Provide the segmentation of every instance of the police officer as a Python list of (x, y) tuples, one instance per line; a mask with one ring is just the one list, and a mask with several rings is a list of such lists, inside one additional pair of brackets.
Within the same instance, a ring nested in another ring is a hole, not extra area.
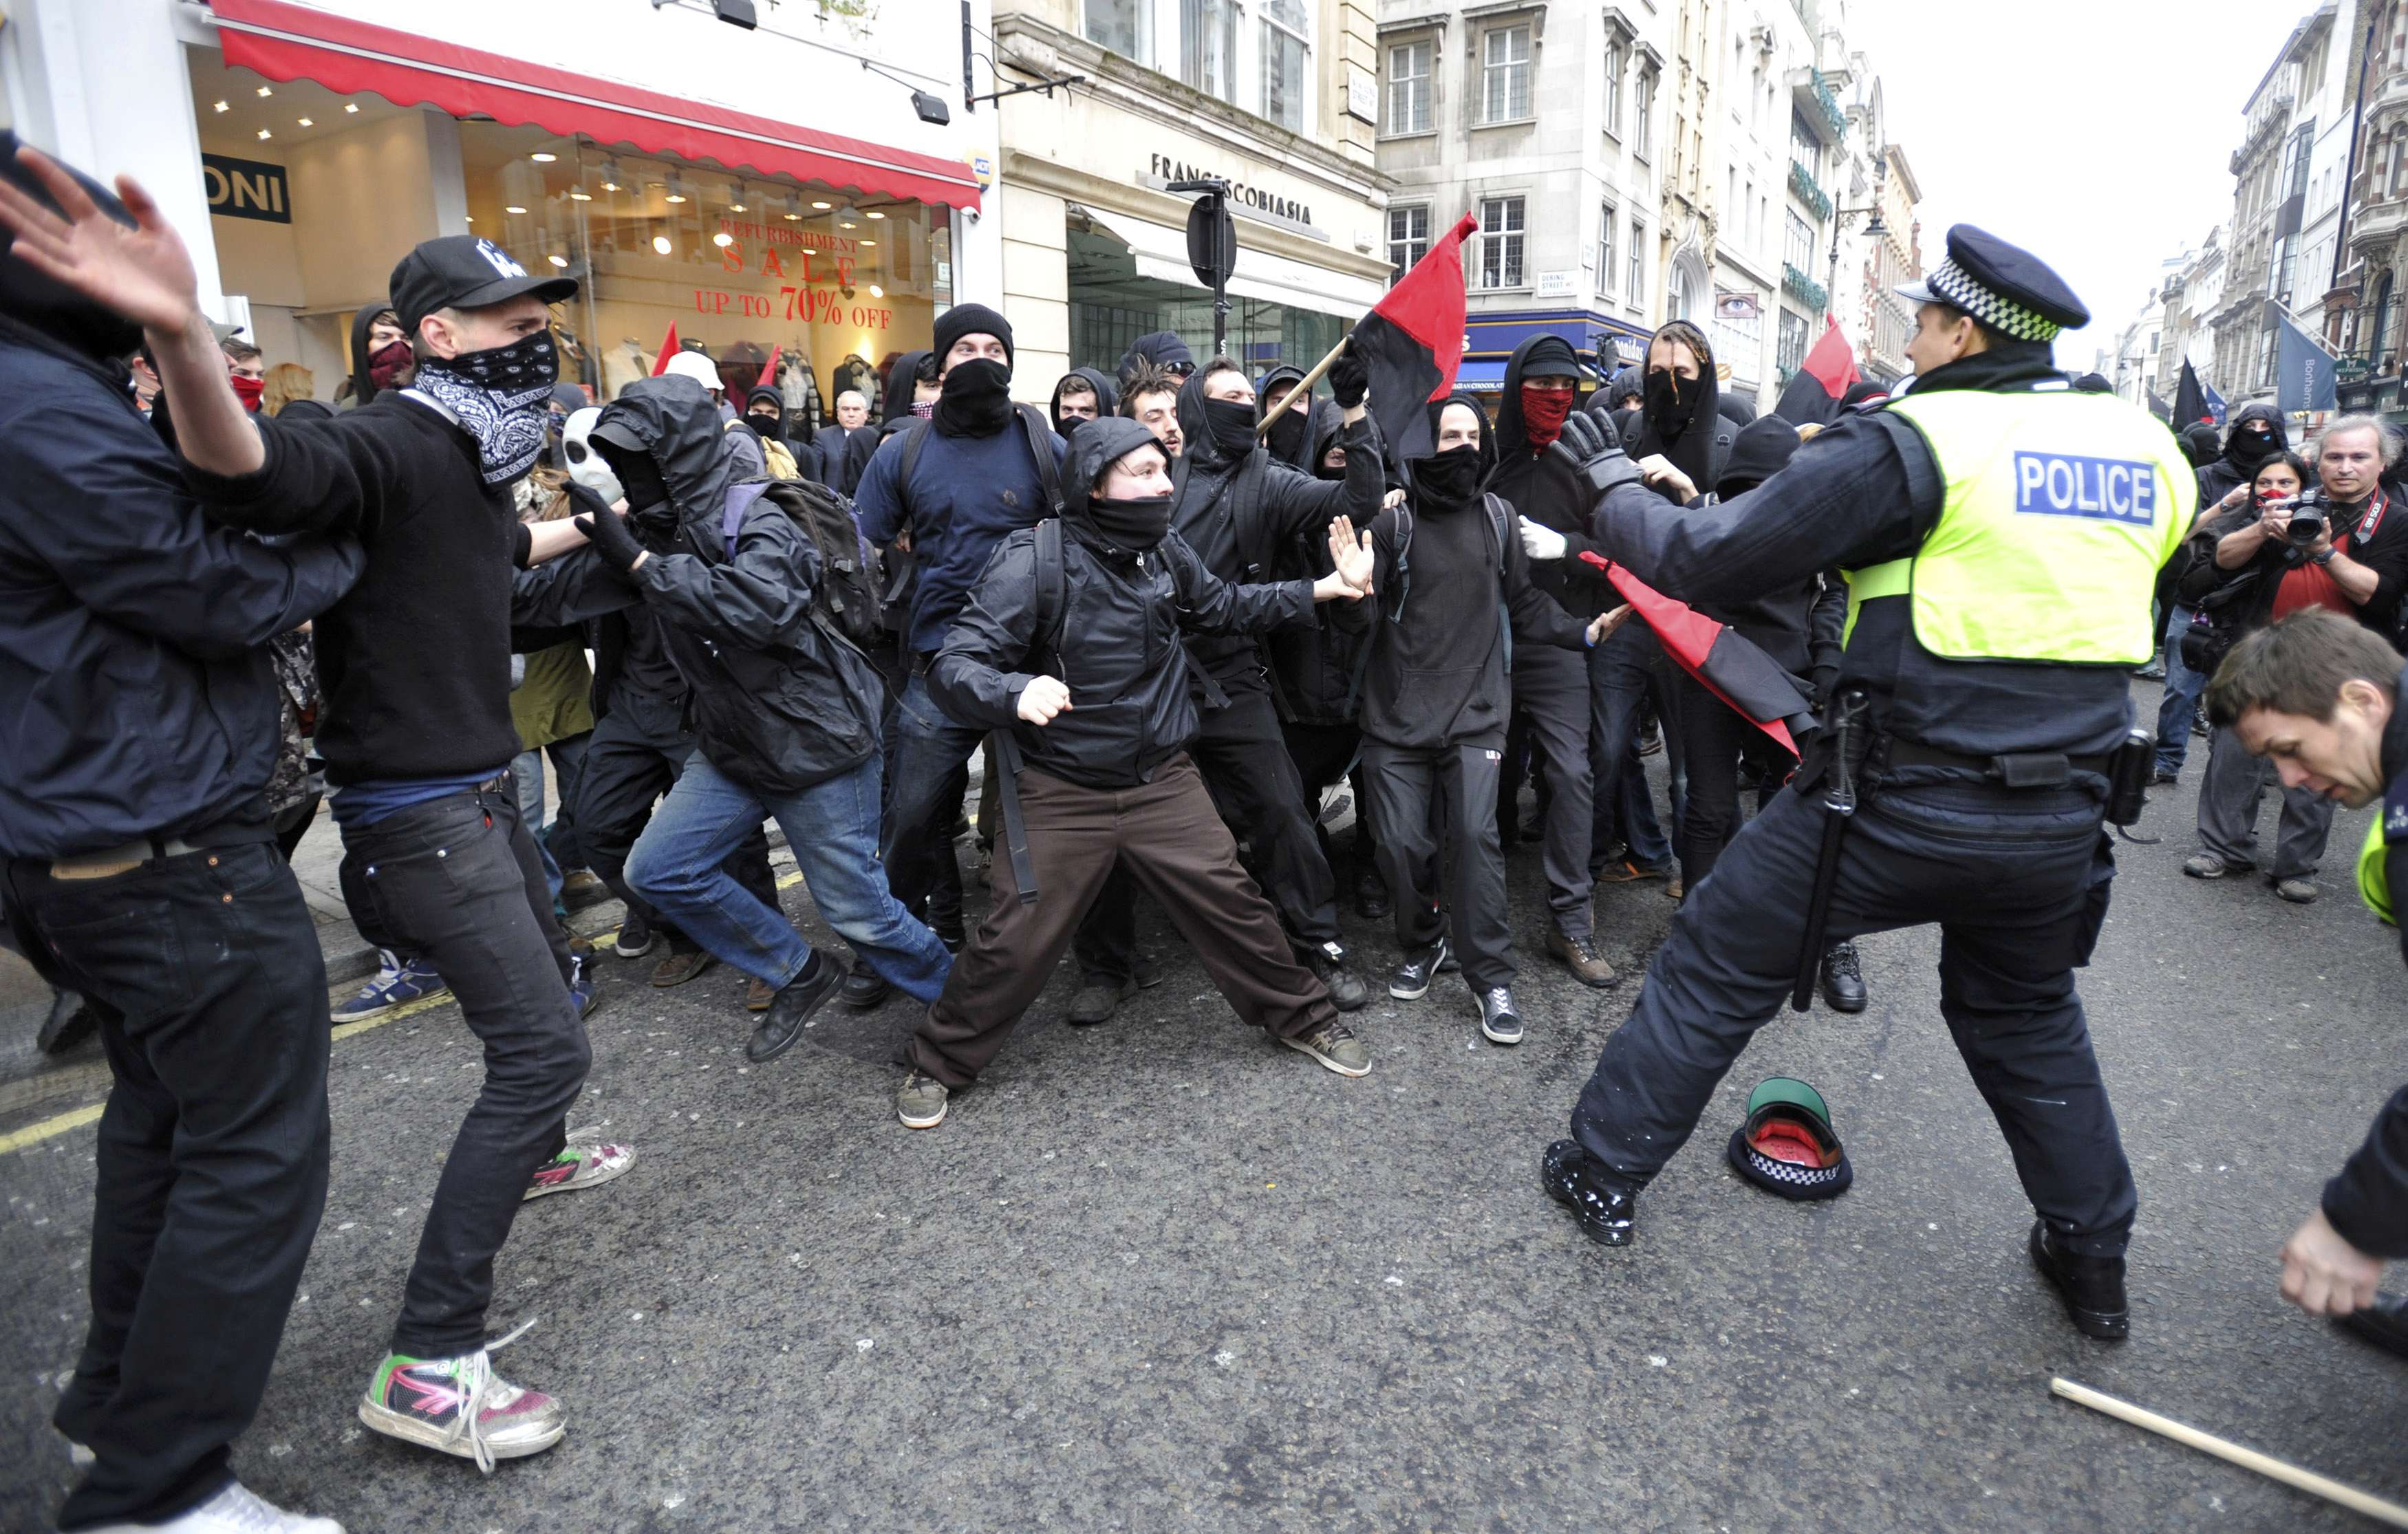
[[(2128, 1332), (2123, 1256), (2137, 1201), (2071, 975), (2087, 959), (2103, 918), (2114, 864), (2102, 825), (2109, 778), (2132, 725), (2128, 673), (2151, 655), (2151, 586), (2193, 512), (2193, 475), (2165, 426), (2116, 398), (2075, 392), (2051, 363), (2050, 341), (2088, 311), (2043, 262), (1976, 228), (1951, 230), (1946, 262), (1900, 293), (1920, 306), (1907, 351), (1920, 381), (1885, 409), (1842, 419), (1756, 490), (1711, 508), (1676, 510), (1646, 488), (1672, 472), (1654, 458), (1635, 464), (1577, 418), (1550, 459), (1588, 481), (1597, 542), (1655, 586), (1692, 603), (1744, 600), (1837, 565), (1849, 576), (1851, 606), (1834, 716), (1862, 726), (1826, 729), (1795, 784), (1746, 827), (1682, 908), (1630, 1018), (1610, 1039), (1571, 1118), (1572, 1137), (1547, 1148), (1542, 1183), (1605, 1245), (1632, 1239), (1637, 1195), (1687, 1139), (1722, 1075), (1779, 1005), (1820, 940), (1939, 922), (1942, 1016), (2004, 1135), (2036, 1211), (2029, 1251), (2082, 1332), (2107, 1340)], [(1861, 768), (1862, 807), (1827, 838), (1828, 808)]]

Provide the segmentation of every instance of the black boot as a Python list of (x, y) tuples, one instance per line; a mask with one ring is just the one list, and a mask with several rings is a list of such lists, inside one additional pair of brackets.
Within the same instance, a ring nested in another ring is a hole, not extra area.
[(1868, 1006), (1868, 991), (1862, 977), (1857, 953), (1854, 941), (1843, 941), (1830, 946), (1823, 959), (1820, 971), (1820, 992), (1826, 1005), (1835, 1011), (1845, 1013), (1861, 1013)]
[(800, 975), (778, 992), (747, 1043), (746, 1057), (755, 1063), (765, 1063), (783, 1054), (796, 1042), (816, 1011), (837, 991), (844, 977), (842, 969), (816, 950)]
[(37, 1036), (37, 1047), (45, 1055), (58, 1055), (72, 1052), (93, 1037), (96, 1031), (97, 1020), (79, 994), (63, 989), (55, 994), (49, 1014)]
[(2342, 1328), (2397, 1355), (2408, 1356), (2408, 1297), (2384, 1292), (2379, 1294), (2372, 1306), (2336, 1319), (2336, 1324)]
[(1576, 1212), (1583, 1233), (1598, 1243), (1612, 1246), (1629, 1245), (1635, 1232), (1635, 1193), (1617, 1190), (1605, 1183), (1593, 1158), (1575, 1140), (1566, 1140), (1551, 1143), (1542, 1155), (1541, 1184), (1548, 1196)]
[(882, 1004), (890, 995), (892, 988), (888, 982), (875, 972), (856, 954), (851, 968), (841, 984), (840, 998), (844, 1005), (860, 1010), (873, 1009)]
[(2075, 1327), (2086, 1336), (2102, 1340), (2123, 1340), (2128, 1334), (2128, 1308), (2125, 1286), (2126, 1266), (2125, 1258), (2084, 1256), (2059, 1251), (2049, 1237), (2043, 1221), (2035, 1221), (2028, 1246), (2034, 1265), (2058, 1293)]

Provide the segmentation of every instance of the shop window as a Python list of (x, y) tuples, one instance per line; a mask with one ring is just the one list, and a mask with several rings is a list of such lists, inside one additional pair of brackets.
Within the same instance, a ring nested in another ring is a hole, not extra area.
[(1531, 115), (1531, 28), (1526, 24), (1490, 29), (1483, 37), (1483, 122), (1503, 122), (1526, 119)]
[(1600, 294), (1611, 296), (1614, 289), (1615, 270), (1617, 209), (1612, 202), (1601, 206), (1598, 230), (1598, 287)]
[(1482, 239), (1479, 286), (1484, 290), (1516, 289), (1525, 286), (1525, 197), (1516, 196), (1482, 199), (1480, 225)]
[(1433, 43), (1425, 40), (1391, 47), (1388, 50), (1387, 132), (1392, 135), (1426, 133), (1431, 127)]
[(1181, 79), (1192, 88), (1236, 105), (1237, 0), (1180, 0), (1182, 38)]
[(1307, 83), (1310, 74), (1311, 14), (1303, 0), (1262, 0), (1261, 53), (1262, 98), (1261, 116), (1293, 132), (1304, 131), (1307, 112)]
[(1153, 65), (1153, 24), (1154, 0), (1083, 0), (1083, 36), (1101, 47), (1149, 66)]
[(899, 352), (928, 345), (935, 313), (952, 302), (951, 222), (947, 209), (835, 188), (606, 150), (534, 128), (466, 122), (459, 131), (470, 229), (494, 239), (532, 271), (552, 267), (580, 279), (580, 294), (554, 312), (565, 355), (564, 376), (608, 400), (630, 380), (649, 375), (672, 325), (682, 348), (705, 351), (738, 400), (766, 376), (785, 395), (791, 415), (819, 424), (843, 389), (859, 389), (875, 402), (882, 371)]
[(1392, 265), (1392, 280), (1400, 278), (1427, 254), (1430, 243), (1429, 225), (1430, 208), (1426, 205), (1392, 208), (1388, 210), (1388, 251)]

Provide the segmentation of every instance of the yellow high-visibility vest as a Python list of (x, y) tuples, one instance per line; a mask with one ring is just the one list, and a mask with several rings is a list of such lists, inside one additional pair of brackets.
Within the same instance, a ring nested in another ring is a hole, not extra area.
[(1915, 638), (1932, 654), (1950, 660), (2008, 660), (2128, 667), (2146, 663), (2157, 648), (2151, 604), (2157, 575), (2189, 528), (2197, 496), (2194, 474), (2163, 423), (2114, 396), (2067, 390), (2007, 394), (1958, 390), (1907, 395), (1885, 408), (1912, 422), (1929, 447), (1946, 487), (1940, 520), (1914, 555), (1850, 572), (1849, 637), (1865, 600), (1909, 595)]

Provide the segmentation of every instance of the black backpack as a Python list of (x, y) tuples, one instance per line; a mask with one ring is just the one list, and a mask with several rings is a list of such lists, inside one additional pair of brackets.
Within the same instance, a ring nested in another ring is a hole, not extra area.
[(725, 554), (732, 562), (742, 517), (755, 501), (767, 496), (810, 538), (820, 557), (821, 576), (812, 592), (809, 611), (823, 628), (858, 648), (867, 648), (882, 638), (879, 595), (870, 549), (861, 534), (848, 500), (824, 485), (804, 480), (749, 481), (729, 487), (721, 526)]

